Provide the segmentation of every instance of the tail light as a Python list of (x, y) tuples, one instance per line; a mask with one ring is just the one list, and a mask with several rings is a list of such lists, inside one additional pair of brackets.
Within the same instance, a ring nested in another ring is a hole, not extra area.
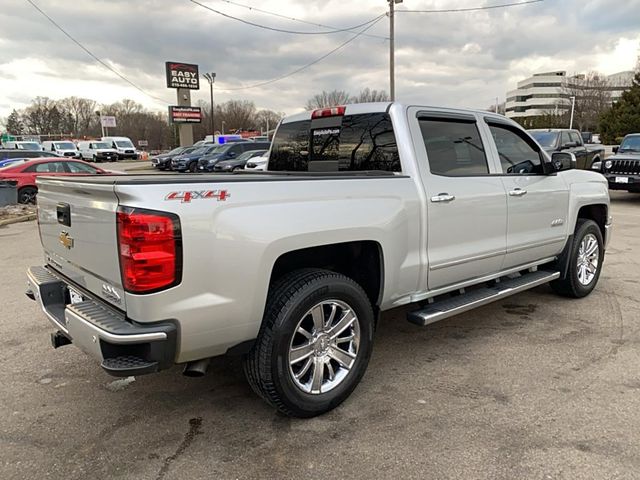
[(346, 106), (337, 106), (333, 107), (318, 109), (313, 111), (311, 118), (313, 119), (325, 117), (337, 116), (341, 116), (345, 114)]
[(120, 263), (123, 286), (126, 291), (133, 293), (151, 293), (177, 285), (181, 280), (182, 260), (181, 229), (179, 219), (175, 214), (128, 207), (119, 207), (117, 213), (117, 229)]

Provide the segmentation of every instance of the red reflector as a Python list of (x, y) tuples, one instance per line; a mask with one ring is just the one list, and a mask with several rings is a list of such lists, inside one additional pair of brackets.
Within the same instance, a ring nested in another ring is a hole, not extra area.
[(119, 207), (117, 214), (117, 225), (121, 272), (124, 289), (132, 293), (148, 293), (164, 289), (175, 285), (180, 282), (181, 270), (181, 238), (179, 218), (175, 214), (123, 207)]
[(318, 109), (312, 112), (312, 119), (324, 117), (337, 116), (341, 116), (345, 114), (346, 106), (339, 106), (333, 107)]

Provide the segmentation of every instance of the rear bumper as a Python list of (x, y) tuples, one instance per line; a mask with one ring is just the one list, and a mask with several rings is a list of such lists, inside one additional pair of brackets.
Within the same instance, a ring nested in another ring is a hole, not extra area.
[[(38, 302), (48, 319), (61, 334), (85, 352), (100, 362), (103, 369), (108, 373), (115, 376), (139, 375), (158, 371), (172, 366), (175, 360), (177, 336), (177, 327), (169, 321), (150, 325), (141, 325), (127, 320), (125, 314), (92, 298), (48, 268), (37, 266), (30, 268), (27, 273), (28, 281), (27, 296)], [(71, 304), (69, 286), (75, 290), (79, 290), (83, 298), (79, 303)]]

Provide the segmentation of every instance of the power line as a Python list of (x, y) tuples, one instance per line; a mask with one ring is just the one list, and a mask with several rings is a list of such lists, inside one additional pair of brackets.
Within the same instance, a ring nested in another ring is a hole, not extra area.
[(403, 13), (443, 13), (464, 12), (486, 10), (503, 8), (524, 5), (543, 2), (545, 0), (529, 0), (520, 2), (495, 5), (479, 7), (463, 8), (455, 9), (448, 9), (420, 10), (395, 10), (396, 13), (402, 12)]
[(315, 32), (290, 30), (267, 26), (239, 18), (223, 12), (201, 3), (196, 0), (188, 0), (192, 3), (208, 10), (224, 17), (235, 20), (242, 23), (267, 30), (284, 33), (304, 35), (318, 35), (331, 34), (351, 31), (370, 24), (378, 18), (378, 16), (366, 22), (352, 27), (325, 31)]
[[(333, 30), (339, 29), (339, 27), (332, 26), (324, 24), (312, 22), (280, 14), (255, 7), (230, 0), (219, 0), (228, 4), (244, 8), (261, 13), (292, 21), (294, 21), (305, 24)], [(387, 40), (389, 38), (381, 35), (369, 34), (366, 33), (361, 36)], [(357, 26), (343, 30), (346, 31), (352, 31), (358, 28)]]
[(383, 18), (386, 16), (386, 13), (380, 15), (371, 21), (372, 22), (362, 30), (335, 48), (318, 58), (288, 73), (270, 80), (247, 86), (227, 88), (222, 88), (220, 89), (226, 91), (237, 90), (242, 90), (249, 89), (271, 84), (296, 74), (318, 63), (344, 47), (353, 41), (375, 25)]
[(31, 0), (25, 0), (30, 4), (51, 23), (67, 37), (90, 56), (97, 62), (115, 74), (136, 89), (149, 97), (160, 101), (166, 104), (170, 104), (165, 100), (155, 96), (147, 92), (126, 77), (114, 68), (109, 65), (94, 54), (81, 43), (72, 36), (62, 27), (57, 23), (38, 6)]

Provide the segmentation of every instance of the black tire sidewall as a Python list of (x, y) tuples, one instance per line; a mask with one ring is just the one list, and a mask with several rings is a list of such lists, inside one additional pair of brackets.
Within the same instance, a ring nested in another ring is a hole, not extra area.
[(25, 202), (22, 200), (22, 196), (27, 192), (31, 192), (35, 195), (37, 195), (37, 189), (34, 187), (22, 187), (18, 192), (18, 202), (21, 204), (28, 204), (31, 202)]
[[(602, 234), (597, 224), (591, 220), (587, 220), (579, 226), (574, 237), (574, 241), (572, 255), (569, 264), (569, 270), (568, 274), (576, 297), (581, 298), (591, 293), (597, 284), (601, 272), (604, 259), (604, 248)], [(585, 236), (589, 234), (593, 234), (597, 240), (598, 244), (598, 267), (594, 278), (588, 285), (584, 285), (579, 281), (577, 273), (577, 263), (580, 244)]]
[[(371, 354), (373, 341), (373, 313), (368, 298), (358, 286), (342, 278), (329, 277), (318, 280), (305, 286), (280, 312), (273, 326), (273, 336), (271, 366), (274, 384), (286, 405), (299, 416), (314, 416), (334, 408), (345, 400), (359, 383), (366, 369)], [(289, 372), (288, 358), (289, 348), (293, 332), (301, 318), (308, 310), (321, 301), (334, 299), (344, 301), (356, 312), (360, 326), (360, 342), (357, 358), (347, 377), (337, 386), (325, 394), (307, 394), (296, 386)]]

